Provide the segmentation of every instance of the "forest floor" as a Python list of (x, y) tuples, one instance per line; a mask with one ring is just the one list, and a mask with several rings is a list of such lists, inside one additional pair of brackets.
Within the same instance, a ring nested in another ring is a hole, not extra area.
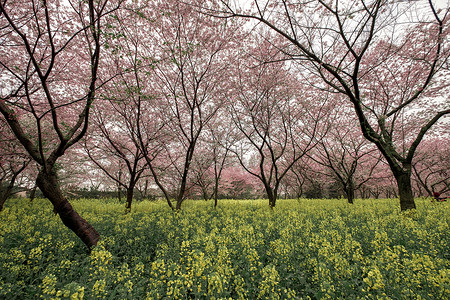
[(79, 239), (63, 225), (47, 200), (9, 199), (0, 215), (0, 299), (147, 299), (310, 299), (450, 299), (450, 214), (449, 203), (431, 203), (429, 199), (416, 199), (417, 211), (400, 212), (398, 199), (370, 200), (356, 200), (354, 205), (347, 204), (345, 200), (279, 200), (274, 211), (269, 209), (267, 200), (220, 200), (217, 210), (213, 209), (211, 201), (185, 201), (182, 211), (172, 212), (165, 202), (135, 202), (130, 213), (124, 215), (124, 204), (114, 199), (84, 199), (71, 201), (77, 211), (97, 229), (101, 236), (100, 244), (89, 253)]

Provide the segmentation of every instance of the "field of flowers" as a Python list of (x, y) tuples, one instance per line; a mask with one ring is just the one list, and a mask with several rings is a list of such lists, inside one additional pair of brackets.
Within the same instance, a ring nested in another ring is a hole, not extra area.
[(273, 212), (268, 208), (267, 201), (221, 201), (216, 211), (210, 202), (186, 201), (182, 211), (174, 214), (163, 202), (140, 202), (135, 204), (131, 214), (124, 214), (124, 206), (115, 200), (73, 200), (74, 207), (102, 234), (102, 241), (90, 254), (74, 234), (64, 227), (46, 199), (33, 201), (14, 199), (8, 201), (4, 211), (0, 213), (0, 299), (91, 299), (95, 298), (118, 299), (321, 299), (448, 299), (450, 295), (450, 212), (448, 203), (431, 203), (426, 199), (417, 199), (418, 211), (399, 213), (398, 200), (360, 200), (349, 206), (345, 200), (281, 200)]

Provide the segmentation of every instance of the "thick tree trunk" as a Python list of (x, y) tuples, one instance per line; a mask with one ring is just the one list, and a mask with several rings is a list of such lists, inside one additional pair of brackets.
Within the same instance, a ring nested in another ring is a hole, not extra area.
[(353, 187), (353, 184), (349, 184), (348, 186), (344, 188), (345, 194), (346, 192), (348, 202), (349, 204), (353, 204), (354, 203), (355, 191)]
[(276, 200), (272, 198), (273, 199), (269, 199), (269, 205), (272, 210), (275, 206), (276, 202)]
[(10, 194), (10, 191), (6, 190), (0, 194), (0, 213), (3, 209), (4, 204), (8, 198)]
[(275, 207), (277, 198), (277, 193), (272, 188), (268, 187), (266, 187), (266, 191), (268, 196), (269, 201), (269, 205), (272, 210)]
[(349, 204), (354, 204), (354, 191), (351, 189), (350, 189), (346, 192), (347, 195), (347, 199)]
[(411, 178), (411, 174), (407, 172), (394, 174), (395, 177), (397, 182), (399, 198), (400, 198), (400, 206), (402, 211), (404, 211), (410, 209), (414, 209), (416, 208), (412, 189)]
[(126, 205), (126, 213), (131, 212), (131, 207), (133, 199), (133, 197), (134, 187), (129, 187), (131, 188), (127, 188), (127, 192)]
[(181, 207), (182, 203), (184, 199), (183, 200), (183, 196), (180, 192), (180, 194), (177, 198), (176, 203), (176, 208), (174, 209), (179, 210), (181, 209)]
[(48, 172), (41, 170), (37, 177), (36, 183), (42, 192), (44, 196), (50, 200), (54, 207), (54, 211), (59, 215), (63, 223), (77, 235), (86, 245), (90, 249), (98, 243), (100, 236), (96, 230), (74, 210), (70, 203), (63, 195), (59, 187), (56, 173), (52, 170)]

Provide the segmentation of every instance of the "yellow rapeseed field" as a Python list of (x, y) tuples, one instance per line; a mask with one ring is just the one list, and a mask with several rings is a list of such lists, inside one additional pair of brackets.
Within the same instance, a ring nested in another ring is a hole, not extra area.
[(357, 200), (354, 205), (347, 204), (345, 200), (280, 200), (273, 211), (269, 209), (267, 200), (221, 200), (217, 210), (212, 209), (212, 202), (186, 201), (182, 211), (173, 213), (164, 202), (139, 202), (134, 205), (130, 214), (124, 214), (124, 206), (113, 199), (94, 200), (86, 199), (72, 201), (74, 206), (103, 236), (100, 243), (90, 254), (76, 236), (63, 225), (47, 200), (12, 199), (7, 202), (4, 211), (0, 213), (0, 299), (260, 299), (450, 299), (450, 216), (449, 203), (432, 203), (427, 199), (416, 199), (417, 211), (399, 212), (398, 199), (372, 200)]

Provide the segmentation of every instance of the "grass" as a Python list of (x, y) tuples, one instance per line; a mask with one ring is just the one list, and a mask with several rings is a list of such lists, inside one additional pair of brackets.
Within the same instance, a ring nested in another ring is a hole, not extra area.
[(74, 208), (100, 232), (102, 239), (99, 245), (89, 254), (82, 243), (62, 223), (47, 200), (10, 199), (0, 215), (0, 299), (163, 299), (309, 299), (444, 299), (450, 297), (449, 203), (432, 203), (427, 199), (416, 199), (417, 210), (400, 213), (397, 200), (357, 200), (354, 205), (348, 205), (345, 200), (280, 200), (273, 212), (268, 207), (267, 200), (243, 201), (221, 200), (217, 210), (212, 209), (212, 202), (186, 201), (181, 212), (173, 213), (164, 202), (136, 202), (130, 214), (124, 215), (124, 206), (114, 199), (98, 200), (85, 199), (73, 201)]

